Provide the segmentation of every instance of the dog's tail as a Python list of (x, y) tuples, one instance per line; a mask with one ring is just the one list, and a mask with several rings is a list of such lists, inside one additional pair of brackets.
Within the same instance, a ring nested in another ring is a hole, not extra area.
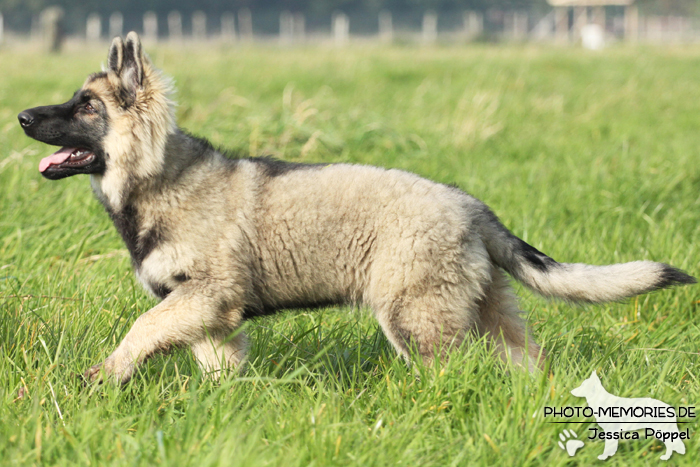
[(666, 264), (647, 261), (640, 261), (602, 266), (596, 266), (578, 263), (559, 263), (512, 234), (501, 223), (493, 213), (484, 206), (483, 217), (480, 221), (481, 236), (487, 251), (494, 263), (505, 270), (517, 280), (542, 295), (580, 302), (605, 302), (618, 300), (659, 289), (676, 285), (697, 283), (695, 278), (678, 269)]

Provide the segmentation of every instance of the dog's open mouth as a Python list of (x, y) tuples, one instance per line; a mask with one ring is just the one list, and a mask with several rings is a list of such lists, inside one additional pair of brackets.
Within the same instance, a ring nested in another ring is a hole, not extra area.
[(62, 147), (60, 150), (45, 158), (40, 161), (39, 168), (40, 172), (42, 173), (53, 168), (59, 168), (63, 169), (70, 168), (81, 168), (91, 163), (95, 160), (95, 154), (86, 149), (66, 147)]

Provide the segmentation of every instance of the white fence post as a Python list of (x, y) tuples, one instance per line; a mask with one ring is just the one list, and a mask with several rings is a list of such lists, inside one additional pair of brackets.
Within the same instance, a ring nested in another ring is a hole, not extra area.
[(279, 23), (280, 23), (279, 30), (279, 35), (280, 43), (287, 45), (291, 43), (293, 38), (293, 17), (291, 13), (287, 10), (283, 10), (280, 14)]
[(109, 22), (109, 29), (110, 39), (123, 34), (123, 15), (119, 12), (114, 12), (110, 15)]
[(63, 8), (55, 6), (45, 8), (41, 13), (41, 24), (43, 35), (44, 46), (47, 51), (54, 53), (56, 53), (60, 51), (63, 40), (63, 33), (62, 22), (65, 14)]
[(157, 41), (158, 35), (158, 25), (157, 16), (155, 12), (151, 11), (146, 11), (143, 16), (143, 20), (144, 40)]
[(249, 42), (253, 42), (253, 35), (252, 16), (251, 12), (248, 8), (239, 9), (238, 18), (239, 31), (241, 40)]
[(167, 19), (168, 29), (168, 34), (169, 40), (174, 41), (181, 41), (183, 36), (182, 29), (182, 14), (178, 11), (171, 11), (168, 15)]
[(222, 40), (226, 41), (231, 42), (235, 41), (236, 37), (235, 17), (233, 13), (229, 12), (224, 12), (221, 16), (221, 36)]
[(4, 39), (4, 19), (2, 13), (0, 13), (0, 44), (2, 44)]
[(515, 12), (513, 16), (513, 38), (519, 41), (527, 39), (528, 27), (528, 14), (523, 12)]
[(293, 40), (297, 42), (304, 42), (305, 38), (305, 18), (302, 13), (298, 12), (293, 15), (292, 28), (292, 32)]
[(483, 30), (483, 15), (480, 13), (472, 11), (468, 11), (463, 14), (463, 22), (465, 33), (468, 39), (473, 39), (477, 37), (482, 34)]
[(341, 12), (334, 12), (332, 19), (332, 28), (335, 44), (340, 46), (344, 45), (348, 42), (349, 38), (349, 21), (348, 17), (345, 13)]
[(606, 29), (606, 14), (604, 6), (597, 6), (592, 9), (592, 23), (597, 24), (604, 30)]
[(379, 19), (379, 38), (381, 42), (386, 43), (391, 43), (393, 40), (393, 32), (392, 15), (390, 11), (386, 10), (379, 11), (378, 21)]
[(636, 5), (625, 6), (625, 16), (624, 37), (626, 41), (634, 42), (638, 40), (639, 34), (638, 35), (639, 27), (639, 15), (638, 10)]
[(549, 40), (553, 37), (553, 33), (555, 29), (555, 19), (556, 9), (552, 9), (548, 14), (541, 18), (537, 24), (533, 28), (529, 35), (530, 38), (537, 41)]
[(514, 15), (512, 11), (504, 11), (503, 14), (503, 32), (502, 30), (503, 37), (511, 41), (513, 37), (514, 23)]
[(206, 18), (206, 14), (202, 11), (195, 11), (192, 15), (192, 35), (194, 39), (199, 40), (205, 40), (207, 36)]
[(86, 39), (89, 41), (99, 41), (101, 34), (101, 19), (98, 13), (92, 13), (87, 16), (86, 31)]
[(652, 42), (661, 42), (664, 38), (664, 27), (662, 17), (654, 15), (646, 16), (645, 40)]
[(573, 33), (574, 41), (577, 41), (581, 39), (581, 32), (582, 28), (588, 24), (588, 7), (583, 6), (581, 7), (574, 7), (573, 26)]
[(432, 44), (436, 42), (437, 38), (437, 14), (433, 11), (428, 11), (423, 15), (422, 28), (422, 39), (424, 43), (428, 44)]
[(555, 16), (554, 20), (555, 24), (555, 33), (556, 41), (560, 43), (565, 43), (569, 41), (569, 11), (567, 7), (555, 7)]

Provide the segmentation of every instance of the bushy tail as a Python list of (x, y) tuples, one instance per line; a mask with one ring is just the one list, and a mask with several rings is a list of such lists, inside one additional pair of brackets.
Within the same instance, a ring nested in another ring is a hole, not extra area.
[(697, 283), (695, 278), (678, 269), (666, 264), (647, 261), (640, 261), (602, 266), (595, 266), (578, 263), (559, 263), (510, 233), (490, 211), (486, 211), (480, 225), (483, 240), (489, 255), (495, 263), (525, 285), (542, 295), (580, 302), (605, 302), (618, 300), (659, 289), (676, 285)]

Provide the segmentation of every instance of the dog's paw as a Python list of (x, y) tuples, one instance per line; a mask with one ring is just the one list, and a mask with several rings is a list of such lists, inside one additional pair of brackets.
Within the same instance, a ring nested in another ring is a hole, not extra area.
[(577, 434), (572, 430), (564, 429), (562, 433), (558, 434), (561, 441), (558, 442), (559, 447), (567, 452), (570, 457), (574, 456), (577, 450), (584, 446), (584, 444), (581, 440), (577, 439)]
[(102, 364), (98, 364), (91, 367), (83, 373), (83, 377), (86, 383), (100, 383), (103, 381), (102, 374)]
[[(125, 384), (130, 380), (135, 368), (133, 363), (123, 361), (111, 356), (110, 355), (103, 363), (95, 365), (88, 369), (84, 374), (85, 380), (90, 383), (101, 383), (106, 380), (121, 384)], [(120, 361), (124, 362), (120, 365)]]

